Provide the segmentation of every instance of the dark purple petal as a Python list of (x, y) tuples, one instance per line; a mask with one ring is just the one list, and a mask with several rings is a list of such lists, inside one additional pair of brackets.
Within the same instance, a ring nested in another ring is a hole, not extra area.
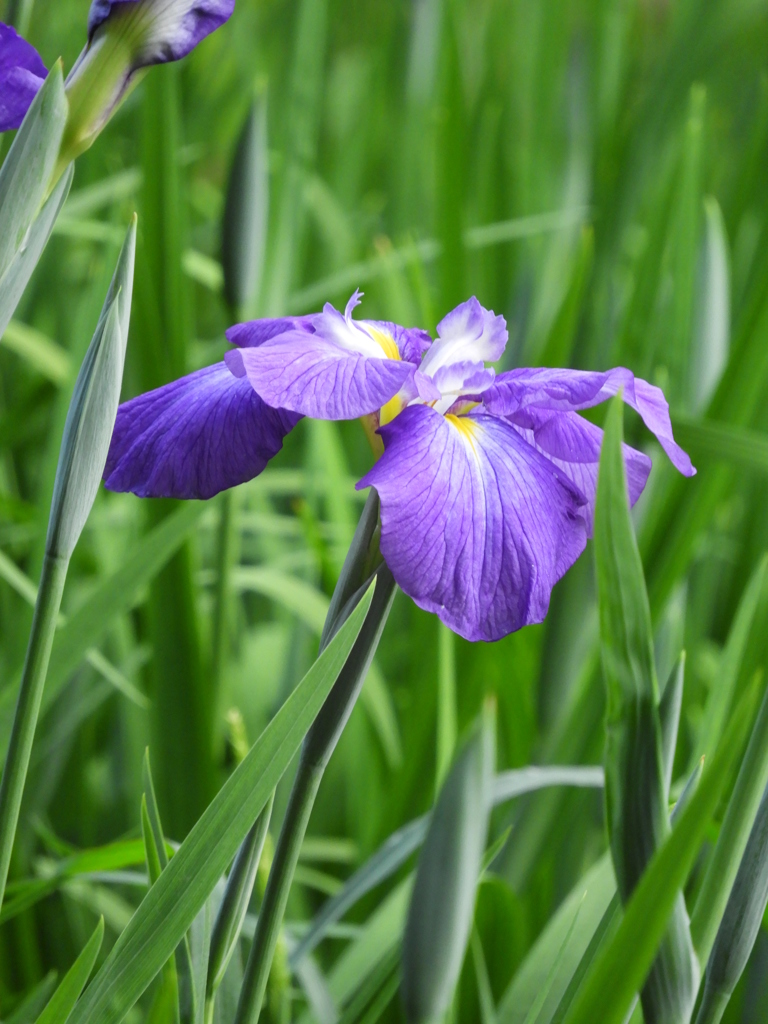
[(249, 480), (258, 475), (281, 448), (284, 437), (301, 417), (267, 406), (253, 390), (247, 380), (236, 380), (222, 362), (188, 375), (165, 386), (137, 397), (120, 406), (105, 470), (106, 488), (116, 491), (130, 491), (141, 497), (209, 498), (221, 491)]
[(580, 512), (584, 497), (549, 460), (524, 440), (508, 422), (483, 414), (446, 418), (425, 405), (410, 406), (380, 431), (385, 445), (384, 455), (357, 487), (375, 486), (380, 496), (382, 524), (381, 550), (400, 587), (422, 608), (434, 612), (455, 631), (469, 640), (496, 640), (525, 625), (542, 621), (548, 611), (551, 589), (584, 550), (587, 530)]
[(352, 419), (377, 411), (396, 394), (415, 370), (411, 363), (398, 360), (372, 357), (343, 347), (323, 334), (294, 331), (263, 342), (259, 347), (238, 349), (227, 353), (226, 362), (236, 376), (244, 370), (253, 388), (269, 405), (322, 419)]
[(688, 455), (674, 441), (668, 405), (660, 389), (637, 377), (628, 369), (620, 367), (604, 372), (599, 372), (544, 368), (532, 369), (523, 368), (500, 374), (495, 383), (482, 397), (487, 410), (496, 415), (508, 416), (520, 425), (527, 426), (526, 410), (532, 408), (566, 411), (574, 411), (594, 406), (615, 395), (623, 388), (623, 400), (639, 413), (645, 424), (656, 436), (673, 465), (685, 476), (693, 476), (696, 472)]
[(314, 333), (313, 322), (317, 314), (307, 316), (261, 319), (237, 324), (229, 328), (226, 332), (227, 340), (240, 348), (256, 347), (277, 336), (291, 332), (304, 331), (308, 333)]
[(96, 31), (111, 17), (128, 7), (143, 7), (143, 12), (136, 11), (136, 17), (142, 16), (142, 33), (134, 68), (178, 60), (185, 56), (206, 37), (227, 21), (233, 12), (235, 0), (93, 0), (88, 17), (88, 38), (92, 39)]
[[(572, 412), (555, 412), (529, 409), (528, 414), (531, 427), (524, 428), (513, 424), (523, 437), (554, 462), (577, 487), (588, 500), (580, 511), (587, 525), (588, 536), (592, 536), (597, 481), (603, 430)], [(624, 443), (623, 448), (630, 506), (634, 505), (645, 487), (652, 465), (651, 458)]]
[(10, 26), (0, 23), (0, 132), (16, 129), (20, 126), (32, 102), (47, 76), (47, 70), (35, 48), (25, 40)]

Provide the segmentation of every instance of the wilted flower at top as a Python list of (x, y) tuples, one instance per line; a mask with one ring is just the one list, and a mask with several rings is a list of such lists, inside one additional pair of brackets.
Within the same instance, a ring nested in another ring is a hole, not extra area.
[[(88, 41), (66, 81), (70, 115), (62, 149), (70, 160), (89, 146), (125, 95), (137, 72), (151, 65), (181, 59), (208, 35), (227, 21), (233, 11), (235, 0), (93, 0), (88, 17)], [(47, 72), (36, 51), (4, 24), (0, 29), (0, 112), (0, 131), (18, 127)]]
[[(226, 333), (235, 346), (220, 363), (127, 402), (120, 408), (105, 475), (107, 488), (147, 496), (205, 498), (256, 475), (282, 446), (282, 439), (302, 415), (328, 419), (365, 418), (383, 442), (383, 455), (357, 486), (377, 488), (381, 502), (381, 551), (400, 587), (421, 607), (434, 612), (453, 630), (470, 640), (494, 640), (545, 617), (553, 586), (582, 553), (592, 526), (602, 431), (577, 414), (618, 393), (638, 412), (680, 473), (694, 475), (690, 459), (673, 440), (667, 403), (661, 391), (622, 368), (601, 372), (525, 368), (499, 374), (486, 364), (501, 357), (508, 338), (505, 320), (484, 309), (474, 297), (441, 320), (435, 342), (424, 332), (385, 322), (353, 320), (356, 292), (343, 315), (327, 304), (321, 314), (239, 324)], [(630, 502), (637, 501), (652, 466), (648, 456), (624, 445)]]

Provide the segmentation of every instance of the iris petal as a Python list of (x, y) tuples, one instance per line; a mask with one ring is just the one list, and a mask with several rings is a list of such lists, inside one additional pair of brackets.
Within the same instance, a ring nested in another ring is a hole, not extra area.
[(227, 340), (241, 348), (257, 347), (267, 341), (282, 334), (294, 331), (314, 333), (313, 323), (315, 315), (308, 316), (258, 319), (234, 325), (226, 331)]
[[(588, 536), (592, 536), (597, 482), (603, 430), (575, 413), (529, 409), (530, 428), (516, 427), (522, 436), (552, 461), (578, 488), (588, 500), (580, 511), (587, 525)], [(629, 500), (631, 506), (635, 505), (646, 484), (653, 464), (648, 456), (624, 443), (623, 448)]]
[(89, 13), (88, 24), (89, 40), (93, 38), (95, 32), (114, 14), (128, 6), (142, 6), (145, 10), (141, 12), (146, 22), (134, 68), (177, 60), (185, 56), (206, 37), (226, 22), (233, 12), (235, 0), (93, 0)]
[(434, 342), (425, 356), (421, 367), (424, 372), (434, 376), (439, 369), (458, 363), (474, 364), (498, 360), (504, 351), (508, 338), (508, 333), (505, 319), (482, 307), (476, 297), (472, 297), (457, 307), (437, 324), (438, 339)]
[(696, 472), (687, 453), (674, 441), (668, 406), (662, 390), (637, 377), (628, 369), (620, 367), (604, 372), (598, 372), (542, 368), (532, 369), (522, 368), (498, 375), (494, 384), (483, 396), (485, 406), (492, 414), (507, 416), (519, 425), (528, 426), (526, 412), (529, 408), (568, 411), (582, 410), (599, 404), (623, 390), (623, 400), (639, 413), (645, 424), (656, 436), (673, 465), (685, 476), (693, 476)]
[(32, 102), (47, 76), (47, 70), (35, 48), (25, 40), (10, 26), (0, 23), (0, 132), (16, 129), (20, 126)]
[(106, 487), (115, 491), (130, 491), (142, 497), (207, 498), (258, 475), (281, 448), (284, 437), (300, 418), (294, 414), (271, 408), (262, 401), (247, 381), (234, 378), (224, 363), (218, 363), (128, 401), (120, 407), (105, 471)]
[(357, 487), (375, 486), (380, 496), (382, 524), (381, 550), (400, 587), (421, 607), (436, 614), (455, 631), (469, 640), (494, 640), (546, 616), (552, 587), (585, 549), (587, 528), (580, 511), (586, 499), (554, 464), (523, 439), (509, 423), (485, 414), (446, 418), (425, 405), (410, 406), (380, 431), (385, 445), (384, 455)]
[(407, 362), (373, 358), (346, 350), (319, 336), (296, 332), (292, 332), (252, 348), (241, 349), (227, 353), (227, 364), (239, 375), (238, 363), (242, 367), (253, 388), (269, 405), (322, 419), (353, 419), (376, 411), (394, 396), (415, 369)]

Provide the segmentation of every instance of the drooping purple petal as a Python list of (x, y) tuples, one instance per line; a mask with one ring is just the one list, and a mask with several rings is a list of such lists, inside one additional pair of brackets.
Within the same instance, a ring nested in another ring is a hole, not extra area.
[(409, 407), (380, 431), (386, 448), (383, 456), (357, 487), (375, 486), (380, 496), (382, 525), (381, 550), (399, 585), (422, 608), (434, 612), (457, 633), (471, 640), (496, 640), (527, 624), (541, 621), (546, 616), (552, 587), (578, 557), (586, 545), (586, 526), (580, 510), (586, 499), (547, 458), (526, 442), (508, 422), (482, 413), (461, 417), (443, 416), (423, 404)]
[(574, 411), (588, 408), (603, 402), (623, 389), (623, 400), (639, 413), (645, 424), (656, 436), (673, 465), (685, 476), (693, 476), (696, 472), (687, 453), (674, 441), (668, 405), (661, 389), (636, 376), (628, 369), (620, 367), (604, 372), (541, 368), (533, 369), (522, 368), (500, 374), (495, 383), (483, 396), (485, 406), (492, 414), (507, 416), (520, 425), (527, 426), (525, 412), (529, 407), (565, 411)]
[(10, 26), (0, 23), (0, 132), (17, 129), (21, 124), (31, 104), (47, 76), (47, 70), (35, 48), (25, 40)]
[(130, 13), (126, 8), (136, 8), (134, 17), (141, 19), (140, 32), (135, 33), (139, 39), (139, 49), (134, 62), (134, 68), (178, 60), (185, 56), (206, 37), (227, 21), (233, 12), (235, 0), (93, 0), (88, 17), (88, 36), (90, 41), (96, 32), (109, 18)]
[[(577, 487), (588, 501), (580, 511), (587, 525), (588, 536), (592, 536), (597, 482), (603, 430), (573, 412), (558, 412), (529, 408), (526, 417), (531, 426), (522, 428), (510, 420), (523, 437), (554, 462)], [(647, 482), (652, 463), (648, 456), (624, 443), (623, 450), (630, 506), (635, 505)]]
[(226, 353), (226, 361), (234, 375), (246, 374), (254, 390), (270, 405), (322, 419), (352, 419), (377, 411), (396, 394), (415, 370), (412, 363), (400, 360), (374, 357), (342, 346), (331, 336), (316, 325), (316, 333), (293, 331), (265, 341), (257, 347), (240, 349)]
[(106, 488), (116, 491), (130, 491), (141, 497), (209, 498), (221, 491), (251, 479), (259, 474), (282, 446), (283, 439), (300, 417), (295, 414), (269, 407), (258, 396), (247, 381), (234, 378), (224, 363), (218, 363), (135, 398), (120, 406), (105, 470)]

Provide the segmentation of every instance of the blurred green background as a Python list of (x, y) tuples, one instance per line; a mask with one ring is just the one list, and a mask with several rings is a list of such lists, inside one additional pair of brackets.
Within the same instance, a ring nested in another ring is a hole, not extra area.
[[(766, 663), (768, 587), (753, 609), (749, 639), (725, 646), (740, 599), (768, 541), (768, 3), (752, 0), (237, 0), (235, 15), (180, 65), (154, 69), (137, 87), (92, 150), (79, 160), (72, 195), (0, 350), (0, 714), (5, 738), (11, 707), (1, 691), (17, 677), (30, 625), (29, 581), (37, 581), (56, 456), (75, 372), (90, 338), (130, 212), (138, 209), (141, 240), (124, 397), (221, 358), (231, 314), (222, 294), (221, 229), (226, 181), (237, 139), (255, 95), (267, 113), (269, 228), (253, 314), (305, 313), (364, 289), (362, 315), (433, 329), (442, 315), (471, 294), (508, 319), (510, 338), (502, 368), (519, 365), (628, 366), (667, 391), (677, 434), (700, 469), (694, 481), (681, 481), (652, 447), (656, 469), (635, 515), (657, 633), (660, 678), (665, 679), (682, 644), (689, 654), (677, 776), (685, 773), (708, 692), (735, 663), (741, 687)], [(175, 522), (176, 552), (160, 572), (141, 572), (127, 611), (82, 625), (93, 653), (58, 683), (39, 728), (12, 877), (48, 877), (67, 854), (140, 834), (141, 757), (150, 745), (164, 824), (181, 841), (235, 763), (244, 733), (252, 742), (313, 659), (327, 604), (364, 498), (353, 487), (372, 459), (359, 425), (302, 421), (263, 477)], [(600, 763), (605, 734), (591, 549), (556, 589), (548, 621), (493, 645), (465, 644), (399, 594), (374, 667), (322, 785), (287, 919), (294, 931), (392, 831), (432, 805), (438, 765), (489, 692), (499, 699), (499, 769), (535, 763)], [(494, 835), (513, 830), (480, 890), (476, 921), (493, 999), (498, 1004), (525, 955), (572, 886), (605, 849), (601, 796), (595, 791), (551, 790), (498, 811)], [(6, 1017), (51, 968), (66, 969), (103, 912), (110, 946), (143, 893), (135, 877), (62, 876), (33, 907), (7, 902), (0, 918), (0, 1012)], [(67, 614), (83, 607), (121, 566), (127, 588), (142, 536), (177, 510), (169, 504), (101, 493), (74, 559), (64, 600)], [(49, 65), (60, 53), (69, 69), (84, 42), (88, 0), (33, 0), (27, 33)], [(768, 1020), (768, 935), (761, 934), (727, 1021)], [(234, 517), (232, 596), (223, 631), (214, 624), (222, 515)], [(474, 944), (455, 1009), (460, 1021), (482, 1020)], [(356, 930), (351, 926), (319, 947), (318, 965), (328, 976)], [(360, 925), (383, 903), (386, 886), (365, 898), (348, 919)], [(649, 437), (628, 412), (627, 439), (645, 447)], [(291, 1013), (299, 1019), (307, 993), (297, 981)], [(399, 1020), (397, 998), (377, 1011)], [(518, 1020), (508, 1005), (498, 1023)], [(287, 796), (280, 790), (273, 830)]]

